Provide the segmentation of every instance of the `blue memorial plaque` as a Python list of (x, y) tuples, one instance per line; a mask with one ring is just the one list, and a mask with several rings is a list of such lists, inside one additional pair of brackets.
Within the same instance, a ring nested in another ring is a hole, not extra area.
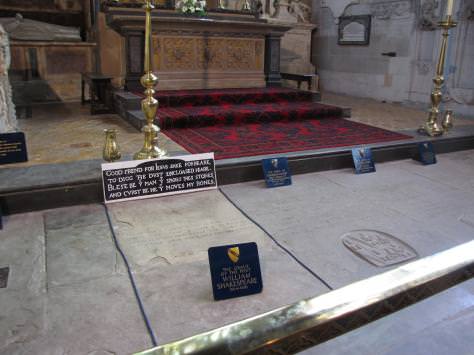
[(280, 158), (263, 159), (262, 164), (265, 180), (267, 187), (275, 187), (291, 185), (291, 174), (289, 170), (287, 158)]
[(27, 162), (27, 153), (25, 141), (25, 136), (23, 132), (15, 132), (13, 133), (6, 133), (0, 134), (0, 165), (5, 164), (23, 162)]
[(374, 161), (373, 162), (372, 152), (370, 148), (352, 148), (352, 153), (354, 164), (356, 174), (370, 173), (376, 171)]
[(418, 144), (418, 160), (424, 164), (425, 165), (436, 164), (437, 161), (433, 145), (431, 142), (424, 142)]
[(214, 299), (219, 300), (250, 295), (260, 293), (263, 287), (258, 252), (256, 242), (214, 247), (209, 248), (208, 251)]

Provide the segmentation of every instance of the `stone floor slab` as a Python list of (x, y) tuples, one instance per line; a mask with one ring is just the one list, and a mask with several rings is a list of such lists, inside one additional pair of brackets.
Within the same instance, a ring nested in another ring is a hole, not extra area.
[[(356, 175), (350, 169), (294, 176), (292, 186), (275, 189), (266, 189), (261, 181), (226, 186), (222, 189), (240, 206), (259, 223), (332, 286), (337, 287), (384, 271), (390, 268), (378, 268), (364, 261), (343, 246), (341, 238), (351, 231), (364, 230), (374, 230), (394, 236), (414, 248), (421, 258), (473, 239), (469, 216), (466, 212), (474, 209), (474, 191), (460, 189), (439, 181), (430, 180), (424, 176), (401, 168), (411, 165), (411, 160), (391, 163), (379, 164), (377, 172), (372, 174)], [(464, 171), (468, 171), (472, 160), (458, 160), (456, 164), (465, 164)], [(441, 170), (443, 166), (432, 166)], [(422, 171), (424, 166), (418, 165)]]
[(76, 207), (63, 208), (45, 212), (45, 224), (47, 260), (48, 285), (52, 286), (70, 284), (88, 280), (95, 279), (114, 274), (118, 269), (119, 260), (113, 243), (109, 226), (108, 226), (104, 208), (99, 205), (88, 205)]

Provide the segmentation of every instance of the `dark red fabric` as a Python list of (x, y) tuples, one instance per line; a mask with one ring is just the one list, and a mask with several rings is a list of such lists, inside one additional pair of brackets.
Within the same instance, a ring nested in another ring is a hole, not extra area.
[(159, 126), (164, 129), (202, 126), (220, 124), (231, 124), (235, 125), (248, 123), (276, 121), (281, 120), (295, 120), (321, 118), (335, 116), (340, 116), (342, 112), (341, 108), (327, 105), (303, 101), (289, 102), (291, 101), (282, 101), (274, 103), (257, 103), (234, 105), (225, 104), (210, 106), (171, 107), (158, 109)]
[[(220, 89), (184, 90), (174, 90), (158, 91), (155, 95), (159, 102), (161, 108), (184, 106), (203, 106), (229, 104), (243, 104), (288, 101), (310, 101), (312, 96), (310, 92), (291, 89), (274, 87), (275, 88), (254, 88)], [(135, 94), (144, 97), (143, 93), (140, 92)]]
[(214, 152), (216, 159), (235, 158), (240, 157), (283, 153), (290, 152), (376, 143), (412, 138), (408, 136), (340, 118), (335, 117), (322, 119), (249, 123), (241, 125), (231, 125), (219, 124), (212, 126), (204, 126), (181, 129), (180, 128), (163, 130), (163, 133), (192, 153)]
[(359, 145), (406, 139), (411, 137), (343, 119), (341, 108), (311, 102), (312, 94), (308, 92), (285, 88), (254, 88), (243, 89), (159, 91), (155, 96), (160, 102), (156, 120), (166, 135), (192, 153), (214, 152), (217, 159), (284, 153), (289, 152)]

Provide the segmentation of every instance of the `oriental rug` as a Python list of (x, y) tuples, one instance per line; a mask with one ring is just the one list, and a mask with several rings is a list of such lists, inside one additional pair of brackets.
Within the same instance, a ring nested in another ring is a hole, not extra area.
[(250, 88), (246, 89), (159, 91), (155, 96), (160, 102), (156, 120), (165, 135), (192, 153), (214, 152), (216, 159), (221, 159), (273, 154), (368, 144), (407, 139), (412, 137), (343, 119), (343, 110), (339, 107), (312, 102), (312, 96), (310, 92), (286, 88)]

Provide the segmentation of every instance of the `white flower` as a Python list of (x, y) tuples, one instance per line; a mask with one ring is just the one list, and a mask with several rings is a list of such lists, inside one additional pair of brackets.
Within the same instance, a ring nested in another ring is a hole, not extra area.
[(193, 7), (191, 7), (190, 10), (191, 13), (194, 13), (195, 12), (195, 8)]

